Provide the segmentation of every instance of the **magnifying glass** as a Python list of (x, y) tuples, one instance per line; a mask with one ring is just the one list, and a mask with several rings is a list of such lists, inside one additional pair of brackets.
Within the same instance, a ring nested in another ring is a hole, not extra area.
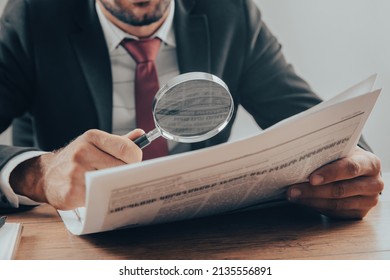
[(197, 72), (190, 72), (175, 77), (167, 82), (157, 93), (153, 102), (153, 115), (156, 128), (133, 141), (142, 149), (154, 140), (161, 136), (174, 141), (185, 143), (192, 143), (208, 139), (217, 134), (227, 125), (233, 114), (234, 109), (234, 105), (232, 97), (226, 84), (219, 78), (209, 73)]

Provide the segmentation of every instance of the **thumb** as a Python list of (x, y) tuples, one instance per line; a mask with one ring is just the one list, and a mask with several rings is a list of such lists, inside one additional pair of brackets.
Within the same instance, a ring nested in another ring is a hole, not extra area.
[(145, 134), (145, 131), (141, 129), (137, 129), (139, 128), (135, 129), (131, 131), (125, 135), (123, 136), (131, 140), (134, 140), (141, 136)]

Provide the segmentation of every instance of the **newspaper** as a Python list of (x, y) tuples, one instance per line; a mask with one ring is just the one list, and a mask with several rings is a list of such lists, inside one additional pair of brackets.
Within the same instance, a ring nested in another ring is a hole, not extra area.
[(363, 127), (379, 95), (380, 90), (372, 91), (376, 76), (373, 76), (329, 100), (277, 124), (252, 137), (204, 149), (129, 165), (90, 172), (86, 173), (86, 206), (72, 211), (58, 211), (69, 231), (78, 235), (180, 220), (217, 214), (265, 204), (271, 201), (285, 200), (285, 192), (289, 185), (306, 181), (313, 171), (325, 164), (348, 155), (358, 142)]

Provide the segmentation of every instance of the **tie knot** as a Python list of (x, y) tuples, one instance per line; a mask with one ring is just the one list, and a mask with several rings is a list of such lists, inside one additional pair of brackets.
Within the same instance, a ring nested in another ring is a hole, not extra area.
[(161, 42), (158, 38), (154, 38), (152, 39), (134, 40), (130, 39), (126, 39), (121, 42), (121, 44), (129, 53), (134, 59), (137, 63), (141, 63), (145, 62), (154, 61), (157, 55), (160, 46), (160, 42)]

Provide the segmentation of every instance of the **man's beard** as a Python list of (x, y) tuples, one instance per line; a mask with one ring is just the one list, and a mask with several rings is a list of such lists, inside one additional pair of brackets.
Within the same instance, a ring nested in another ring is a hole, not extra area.
[(164, 15), (169, 6), (171, 0), (162, 0), (158, 3), (153, 11), (149, 13), (145, 14), (141, 17), (137, 16), (129, 9), (125, 9), (121, 4), (121, 0), (114, 0), (112, 5), (108, 0), (100, 0), (101, 3), (108, 12), (121, 21), (129, 25), (136, 26), (142, 26), (149, 25), (161, 19)]

